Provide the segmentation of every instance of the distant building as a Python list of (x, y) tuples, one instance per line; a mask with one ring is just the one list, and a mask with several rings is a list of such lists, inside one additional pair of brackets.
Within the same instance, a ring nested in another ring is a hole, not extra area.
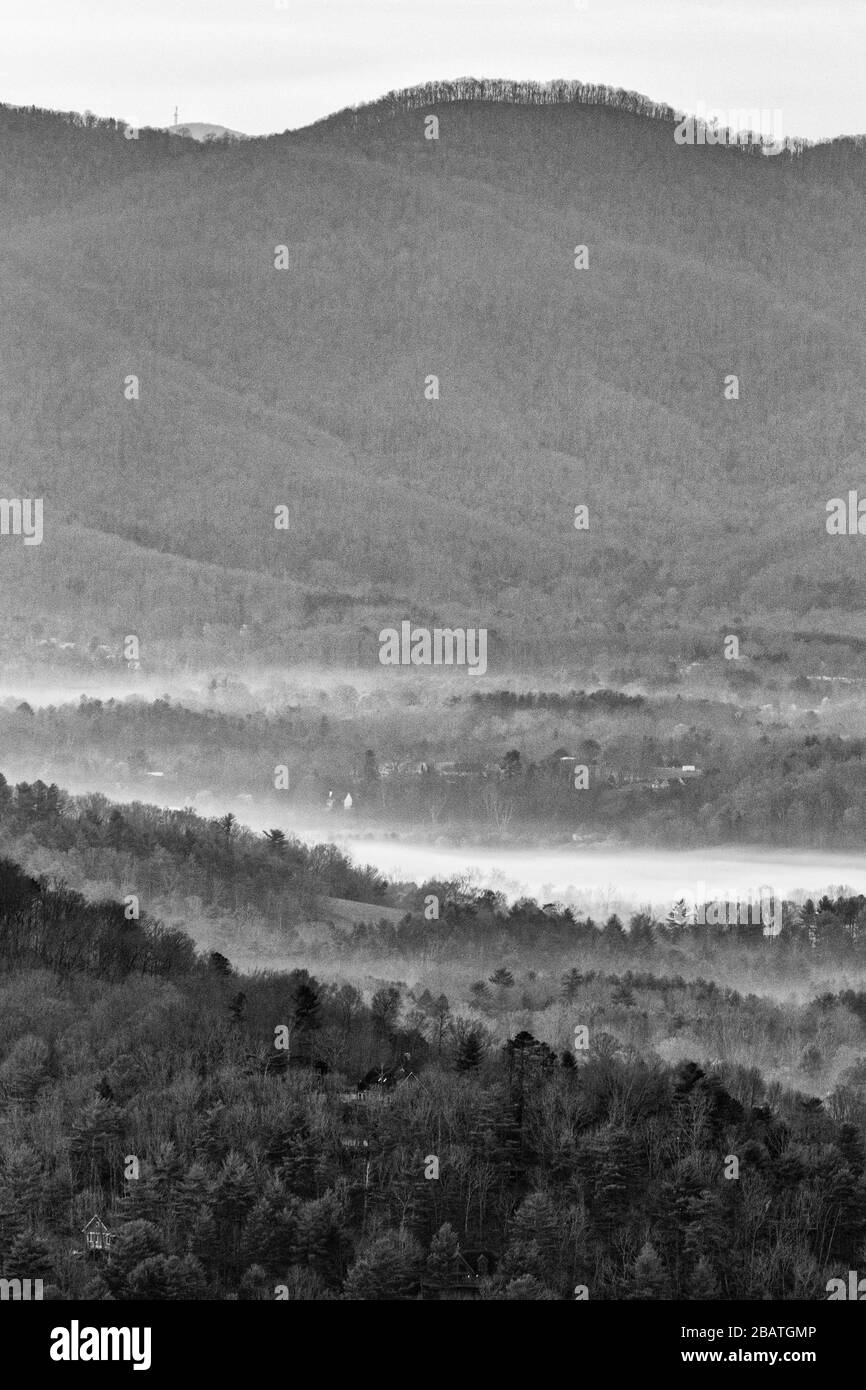
[(690, 780), (694, 780), (703, 776), (703, 770), (691, 765), (684, 765), (679, 767), (658, 767), (653, 769), (651, 784), (654, 788), (658, 788), (678, 784), (683, 784)]
[(419, 775), (425, 774), (431, 770), (431, 765), (425, 761), (415, 761), (409, 760), (396, 762), (392, 761), (383, 763), (379, 769), (379, 777)]
[(83, 1229), (86, 1245), (89, 1250), (103, 1250), (109, 1253), (114, 1237), (100, 1217), (95, 1214)]
[(406, 1086), (410, 1087), (419, 1082), (418, 1075), (404, 1062), (394, 1065), (371, 1068), (357, 1083), (355, 1093), (346, 1093), (341, 1097), (345, 1101), (356, 1101), (393, 1095), (398, 1088)]
[(441, 1295), (447, 1292), (452, 1300), (467, 1300), (482, 1297), (482, 1281), (486, 1273), (487, 1261), (482, 1254), (478, 1260), (479, 1270), (474, 1269), (457, 1247), (457, 1268), (452, 1273), (439, 1278), (429, 1275), (422, 1276), (422, 1288)]
[(633, 768), (624, 767), (604, 762), (599, 762), (590, 766), (590, 784), (602, 783), (610, 787), (617, 787), (639, 785), (643, 780), (639, 771)]
[(541, 761), (541, 765), (550, 775), (572, 777), (577, 760), (565, 747), (559, 747)]
[(448, 761), (436, 765), (435, 770), (440, 777), (447, 780), (458, 780), (471, 777), (482, 777), (486, 770), (482, 763), (462, 761)]

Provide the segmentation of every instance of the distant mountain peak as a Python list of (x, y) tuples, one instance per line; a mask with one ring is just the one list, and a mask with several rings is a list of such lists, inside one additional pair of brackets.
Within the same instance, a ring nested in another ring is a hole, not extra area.
[(225, 138), (240, 140), (250, 138), (243, 133), (233, 130), (222, 125), (202, 122), (186, 122), (164, 128), (171, 134), (194, 139), (201, 142)]

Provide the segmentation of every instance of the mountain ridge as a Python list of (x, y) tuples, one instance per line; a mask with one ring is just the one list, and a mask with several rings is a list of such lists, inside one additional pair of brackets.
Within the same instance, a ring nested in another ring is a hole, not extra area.
[[(544, 644), (556, 662), (600, 626), (648, 645), (671, 623), (684, 652), (708, 627), (790, 605), (806, 546), (805, 587), (788, 614), (807, 623), (820, 578), (846, 584), (858, 608), (866, 604), (853, 553), (824, 545), (823, 502), (858, 473), (866, 421), (857, 389), (866, 353), (855, 305), (866, 262), (857, 234), (866, 201), (866, 164), (852, 151), (828, 215), (827, 168), (808, 151), (757, 160), (676, 145), (664, 122), (608, 105), (488, 103), (451, 103), (437, 142), (425, 141), (416, 103), (351, 122), (231, 145), (189, 148), (156, 131), (127, 142), (119, 129), (69, 129), (38, 184), (36, 152), (45, 149), (40, 114), (15, 117), (17, 136), (0, 151), (0, 171), (19, 197), (7, 210), (0, 274), (8, 314), (0, 339), (6, 402), (0, 421), (7, 490), (43, 488), (55, 516), (100, 515), (99, 530), (148, 538), (147, 549), (204, 564), (218, 553), (223, 567), (308, 593), (393, 591), (396, 604), (499, 630), (503, 656)], [(377, 606), (344, 625), (339, 640), (354, 658), (376, 659)], [(258, 633), (266, 649), (316, 640), (292, 603), (292, 624), (263, 614)], [(266, 529), (276, 503), (289, 504), (294, 529), (281, 549)], [(154, 621), (112, 572), (112, 592), (138, 626)], [(29, 568), (60, 573), (71, 559), (44, 547)], [(591, 531), (576, 537), (571, 514), (579, 501), (591, 505)], [(88, 612), (112, 626), (95, 574)], [(139, 367), (141, 400), (125, 401), (122, 381)], [(739, 368), (740, 401), (723, 401), (723, 381)], [(290, 246), (289, 275), (273, 269), (275, 246)], [(786, 516), (774, 509), (773, 494), (783, 482), (792, 500)], [(575, 243), (588, 243), (590, 270), (573, 269)], [(430, 372), (441, 377), (441, 400), (423, 399)], [(226, 614), (228, 630), (247, 603), (240, 592)], [(175, 643), (193, 640), (177, 610)]]

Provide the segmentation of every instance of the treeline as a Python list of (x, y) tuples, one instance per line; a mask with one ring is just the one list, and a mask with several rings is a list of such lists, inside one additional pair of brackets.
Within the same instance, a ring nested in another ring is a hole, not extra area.
[(575, 80), (557, 80), (545, 83), (526, 81), (464, 77), (449, 81), (435, 81), (392, 91), (376, 101), (346, 108), (315, 124), (311, 129), (324, 129), (349, 123), (357, 129), (402, 112), (429, 108), (438, 103), (469, 102), (493, 102), (529, 106), (545, 106), (570, 104), (607, 107), (633, 114), (669, 122), (677, 119), (677, 113), (669, 106), (654, 102), (641, 94), (596, 83), (585, 83)]
[(565, 106), (570, 105), (600, 107), (669, 124), (677, 122), (681, 115), (667, 104), (659, 103), (639, 93), (602, 84), (560, 79), (542, 83), (530, 80), (486, 79), (465, 77), (449, 81), (436, 81), (393, 91), (376, 101), (346, 108), (315, 124), (311, 129), (316, 130), (349, 125), (354, 129), (362, 129), (404, 112), (430, 108), (438, 104), (461, 103), (496, 103), (533, 107)]
[[(189, 707), (168, 701), (82, 699), (79, 705), (33, 709), (25, 703), (0, 710), (0, 742), (22, 766), (49, 763), (57, 781), (81, 775), (81, 739), (85, 739), (88, 776), (118, 798), (159, 793), (176, 804), (249, 804), (283, 825), (294, 816), (321, 816), (330, 790), (342, 800), (351, 791), (354, 822), (403, 829), (436, 826), (480, 835), (522, 832), (556, 834), (564, 844), (576, 832), (674, 846), (737, 844), (857, 848), (866, 829), (866, 736), (848, 684), (802, 680), (789, 694), (770, 683), (744, 699), (646, 697), (609, 690), (558, 692), (477, 691), (458, 697), (396, 682), (373, 698), (349, 684), (293, 696), (270, 696), (267, 714), (246, 697), (242, 713)], [(215, 822), (184, 811), (160, 814), (165, 849), (182, 842), (186, 828), (195, 836), (191, 870), (209, 895), (209, 867), (220, 863), (222, 839)], [(317, 889), (304, 869), (307, 851), (289, 843), (280, 851), (283, 867), (296, 869), (295, 888), (372, 901), (369, 874), (335, 858), (327, 865), (328, 886)], [(231, 830), (240, 848), (258, 846), (251, 860), (237, 854), (225, 869), (239, 885), (247, 869), (264, 878), (261, 841)], [(135, 851), (135, 839), (104, 804), (101, 849)], [(287, 767), (288, 788), (274, 790), (276, 764)], [(825, 687), (832, 697), (812, 711), (806, 707)], [(675, 772), (693, 766), (701, 775), (679, 781)], [(738, 682), (755, 679), (746, 663)], [(156, 812), (136, 812), (150, 826)], [(573, 773), (587, 768), (580, 786)], [(417, 776), (421, 762), (433, 770)]]
[[(455, 952), (494, 948), (501, 954), (535, 951), (540, 959), (573, 949), (594, 953), (601, 958), (652, 958), (656, 953), (672, 962), (678, 952), (690, 958), (710, 958), (716, 950), (734, 955), (759, 954), (769, 963), (809, 959), (842, 962), (866, 961), (866, 897), (862, 894), (774, 904), (779, 921), (760, 922), (760, 903), (746, 904), (711, 902), (675, 913), (660, 921), (644, 911), (632, 914), (627, 927), (616, 912), (602, 922), (557, 903), (541, 905), (532, 899), (519, 899), (509, 906), (500, 893), (466, 887), (454, 881), (431, 880), (416, 888), (402, 890), (412, 906), (401, 922), (358, 923), (352, 928), (352, 950), (404, 954), (441, 952), (447, 957)], [(433, 899), (439, 917), (431, 919), (424, 910)], [(750, 921), (735, 921), (739, 907), (742, 917), (751, 912)]]
[[(415, 1026), (401, 1019), (400, 990), (382, 987), (367, 1004), (351, 986), (325, 986), (308, 974), (233, 979), (224, 960), (188, 981), (107, 984), (98, 1000), (47, 976), (0, 977), (3, 1009), (13, 1008), (0, 1062), (0, 1229), (4, 1278), (44, 1278), (48, 1297), (107, 1299), (365, 1300), (474, 1299), (519, 1301), (595, 1299), (800, 1299), (825, 1297), (827, 1280), (856, 1266), (866, 1228), (862, 1087), (821, 1100), (765, 1083), (755, 1066), (668, 1064), (596, 1027), (585, 1046), (556, 1050), (523, 1027), (495, 1046), (485, 1030), (459, 1019), (442, 1024), (441, 1001), (419, 999)], [(114, 1238), (110, 1254), (85, 1251), (81, 1231), (96, 1213)], [(282, 1028), (290, 1043), (280, 1052), (271, 1041)], [(357, 1072), (369, 1062), (363, 1090)]]
[(96, 116), (93, 112), (54, 111), (34, 106), (13, 106), (4, 104), (0, 106), (0, 137), (3, 151), (2, 164), (4, 195), (0, 221), (5, 227), (23, 218), (46, 214), (59, 204), (79, 202), (97, 190), (103, 191), (122, 179), (134, 180), (138, 175), (154, 176), (161, 167), (173, 167), (171, 160), (200, 154), (213, 146), (169, 134), (167, 130), (141, 129), (134, 138), (126, 138), (133, 127), (121, 118)]
[[(634, 730), (608, 731), (603, 740), (568, 731), (561, 751), (576, 760), (563, 763), (554, 747), (543, 757), (528, 757), (518, 741), (506, 753), (497, 747), (495, 763), (455, 781), (434, 772), (425, 777), (390, 777), (380, 780), (375, 798), (369, 796), (359, 806), (389, 822), (470, 826), (477, 832), (514, 833), (518, 827), (614, 836), (635, 843), (687, 846), (734, 844), (853, 848), (860, 844), (866, 823), (866, 768), (862, 738), (821, 737), (783, 728), (750, 739), (744, 727), (736, 734), (693, 725), (676, 739), (659, 736), (645, 723)], [(684, 766), (696, 767), (698, 773), (681, 780), (676, 772)], [(582, 785), (576, 785), (573, 774), (578, 765), (586, 769)]]
[[(392, 91), (376, 101), (345, 108), (308, 128), (314, 131), (344, 128), (361, 131), (403, 113), (451, 103), (495, 103), (528, 107), (572, 106), (597, 107), (670, 125), (678, 124), (684, 113), (636, 92), (603, 84), (561, 79), (541, 83), (536, 81), (464, 77), (449, 81), (435, 81)], [(817, 142), (791, 135), (786, 138), (786, 145), (779, 158), (817, 169), (849, 168), (853, 164), (862, 172), (866, 138), (861, 134)], [(750, 141), (738, 142), (738, 131), (719, 130), (719, 146), (746, 154), (761, 156), (763, 147), (760, 136)]]
[(333, 896), (360, 901), (382, 901), (387, 884), (374, 869), (357, 867), (332, 844), (308, 846), (276, 827), (263, 837), (240, 825), (233, 813), (210, 821), (189, 810), (170, 810), (138, 802), (116, 806), (97, 793), (75, 798), (40, 780), (11, 787), (0, 773), (0, 832), (7, 847), (33, 852), (34, 845), (51, 853), (53, 864), (61, 874), (65, 866), (79, 865), (89, 878), (112, 879), (133, 885), (129, 891), (172, 895), (182, 885), (184, 895), (197, 894), (204, 903), (231, 907), (236, 913), (248, 907), (258, 909), (268, 921), (285, 914), (309, 912), (318, 896)]
[(128, 132), (137, 129), (136, 139), (154, 142), (162, 152), (172, 151), (181, 154), (195, 153), (215, 145), (227, 146), (232, 143), (227, 137), (216, 137), (206, 142), (200, 142), (190, 137), (169, 134), (167, 129), (150, 127), (133, 128), (130, 122), (118, 117), (101, 117), (88, 110), (84, 112), (54, 110), (33, 105), (15, 105), (0, 103), (0, 129), (8, 135), (15, 132), (36, 133), (57, 138), (71, 131), (121, 137), (126, 141)]
[[(588, 692), (572, 690), (566, 693), (546, 692), (518, 692), (507, 690), (484, 692), (475, 691), (470, 697), (471, 704), (485, 706), (492, 705), (503, 711), (534, 709), (566, 713), (570, 712), (636, 710), (646, 703), (643, 696), (630, 696), (618, 691), (600, 689)], [(454, 696), (450, 703), (461, 703), (462, 697)]]
[(144, 914), (128, 915), (126, 905), (110, 900), (92, 903), (63, 885), (50, 886), (48, 880), (29, 877), (14, 862), (0, 858), (0, 972), (43, 966), (60, 973), (83, 972), (108, 980), (122, 978), (134, 971), (142, 974), (165, 975), (188, 972), (196, 962), (193, 941), (181, 931), (168, 928)]

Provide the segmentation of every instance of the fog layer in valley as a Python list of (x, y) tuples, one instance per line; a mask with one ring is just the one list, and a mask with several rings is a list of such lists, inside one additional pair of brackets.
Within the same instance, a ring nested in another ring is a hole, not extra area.
[(758, 900), (759, 890), (772, 890), (777, 897), (796, 901), (805, 896), (819, 897), (830, 889), (866, 893), (866, 861), (852, 855), (766, 852), (751, 848), (686, 851), (646, 851), (636, 846), (609, 851), (581, 849), (547, 852), (511, 847), (501, 850), (463, 846), (454, 849), (439, 845), (336, 836), (335, 841), (357, 861), (371, 864), (390, 879), (420, 882), (430, 879), (469, 878), (474, 885), (502, 892), (510, 900), (529, 896), (542, 903), (554, 901), (596, 912), (646, 908), (662, 914), (681, 898), (691, 905), (706, 890), (705, 899)]

